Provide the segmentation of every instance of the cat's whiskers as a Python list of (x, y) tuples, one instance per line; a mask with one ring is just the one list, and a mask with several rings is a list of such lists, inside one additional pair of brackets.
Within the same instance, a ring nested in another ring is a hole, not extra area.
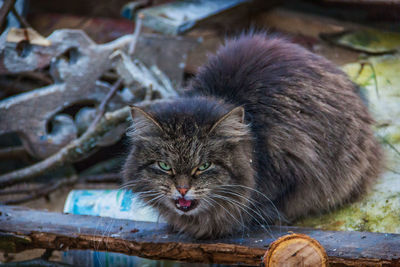
[(250, 198), (244, 195), (239, 193), (240, 192), (236, 192), (231, 190), (218, 188), (212, 189), (215, 191), (221, 192), (234, 195), (239, 197), (247, 201), (248, 202), (255, 202), (261, 205), (261, 203), (256, 200)]
[[(211, 202), (209, 202), (213, 200), (207, 197), (205, 197), (202, 199), (204, 203), (207, 203), (207, 206), (211, 207), (212, 210), (213, 208), (213, 210), (217, 208), (217, 207)], [(220, 223), (223, 223), (221, 218), (217, 217), (212, 218)], [(232, 214), (228, 214), (234, 219), (235, 221), (235, 217)], [(239, 223), (239, 224), (242, 228), (244, 225)], [(214, 200), (213, 202), (216, 203)]]
[[(243, 219), (242, 212), (240, 212), (240, 210), (237, 206), (233, 205), (231, 206), (236, 209), (238, 214), (239, 214), (241, 223), (240, 224), (242, 228), (242, 235), (245, 227), (248, 231), (250, 229), (244, 225), (244, 221)], [(215, 202), (218, 204), (219, 204), (216, 200)], [(210, 191), (212, 190), (208, 190), (206, 191)], [(221, 203), (220, 205), (222, 205)]]
[(282, 222), (282, 220), (286, 222), (288, 221), (281, 215), (281, 214), (274, 203), (273, 203), (271, 199), (269, 198), (263, 193), (256, 189), (247, 186), (236, 184), (232, 184), (234, 185), (220, 185), (220, 187), (240, 187), (245, 188), (254, 192), (255, 192), (265, 198), (273, 207), (274, 208), (279, 221), (280, 226)]
[(204, 197), (205, 196), (198, 196), (199, 202), (199, 204), (197, 208), (195, 208), (199, 210), (199, 212), (204, 211), (209, 211), (211, 207), (212, 208), (215, 208), (215, 206), (210, 203), (211, 202), (205, 200)]
[[(202, 200), (203, 202), (208, 203), (206, 204), (212, 208), (212, 209), (216, 209), (217, 208), (211, 201), (220, 205), (220, 204), (210, 198), (205, 196)], [(230, 212), (229, 214), (234, 220), (236, 220)], [(243, 226), (242, 224), (239, 225)], [(216, 219), (216, 217), (213, 218)], [(220, 219), (219, 221), (221, 221)]]
[[(282, 220), (286, 222), (288, 222), (281, 214), (278, 210), (275, 204), (263, 193), (258, 190), (247, 186), (234, 184), (235, 185), (223, 185), (220, 187), (224, 187), (228, 190), (229, 188), (226, 187), (238, 187), (247, 189), (257, 193), (258, 194), (259, 194), (267, 200), (272, 206), (275, 210), (279, 223), (279, 227), (281, 230), (282, 226)], [(267, 215), (268, 218), (272, 220), (271, 216)], [(258, 203), (258, 204), (262, 205), (262, 204), (257, 201)], [(268, 226), (268, 228), (270, 228), (269, 224), (267, 224)], [(254, 205), (252, 206), (256, 207), (258, 206)], [(255, 201), (257, 200), (252, 200)], [(258, 208), (257, 209), (260, 211)]]
[(154, 206), (159, 200), (164, 198), (166, 196), (162, 194), (160, 194), (160, 195), (148, 201), (147, 202), (148, 205), (152, 205), (154, 208)]
[[(250, 210), (250, 207), (232, 198), (225, 196), (217, 194), (214, 194), (214, 197), (225, 200), (225, 201), (229, 202), (234, 205), (239, 205), (238, 207), (245, 212), (251, 217), (260, 225), (262, 226), (263, 224), (247, 210)], [(267, 222), (260, 213), (256, 212), (253, 212), (257, 215), (263, 220), (265, 224), (269, 224)]]
[(120, 187), (119, 185), (119, 189), (123, 189), (129, 187), (133, 187), (138, 184), (142, 185), (147, 183), (147, 181), (143, 180), (139, 179), (141, 180), (138, 179), (138, 180), (129, 181), (125, 183), (123, 183)]
[(141, 177), (143, 178), (137, 178), (129, 180), (123, 183), (122, 183), (120, 187), (128, 186), (132, 185), (133, 186), (137, 184), (143, 185), (144, 184), (149, 185), (150, 183), (151, 182), (146, 179), (147, 178)]
[(105, 248), (107, 252), (108, 250), (108, 243), (109, 245), (112, 229), (112, 228), (115, 222), (115, 220), (116, 219), (112, 218), (111, 222), (107, 228), (106, 227), (105, 234)]
[[(259, 205), (262, 206), (262, 205), (259, 201), (252, 199), (249, 198), (237, 192), (236, 192), (229, 190), (225, 190), (216, 188), (214, 191), (225, 193), (231, 195), (237, 196), (243, 199), (248, 203), (250, 204), (252, 208), (249, 207), (250, 211), (255, 209), (259, 212), (258, 213), (262, 214), (269, 219), (273, 220), (272, 219), (271, 216), (267, 213), (259, 208), (258, 206), (254, 204), (254, 202)], [(264, 221), (266, 220), (263, 217)], [(268, 224), (267, 221), (266, 224)], [(260, 214), (259, 216), (261, 217)]]
[[(202, 200), (208, 199), (208, 200), (212, 201), (217, 204), (223, 209), (225, 210), (227, 214), (231, 216), (237, 223), (243, 227), (248, 229), (249, 228), (244, 225), (244, 224), (239, 221), (238, 220), (237, 218), (232, 215), (232, 212), (229, 212), (224, 206), (214, 199), (210, 198), (212, 197), (204, 196)], [(238, 207), (234, 206), (232, 207), (236, 208)], [(240, 214), (239, 210), (237, 210), (239, 214)]]
[(153, 196), (157, 196), (160, 192), (159, 192), (155, 190), (148, 190), (150, 191), (135, 192), (133, 193), (132, 198), (136, 197), (135, 196), (141, 199), (143, 199), (148, 198)]
[[(161, 193), (161, 192), (153, 190), (150, 191), (138, 192), (133, 193), (137, 196), (140, 197), (144, 198), (142, 197), (149, 197), (157, 195)], [(154, 192), (151, 192), (152, 191)]]
[[(150, 191), (135, 192), (135, 193), (138, 197), (142, 199), (148, 204), (150, 204), (153, 200), (157, 199), (162, 196), (165, 196), (165, 193), (162, 192), (157, 190), (148, 190)], [(148, 200), (146, 199), (151, 198), (153, 199)]]
[[(215, 194), (215, 197), (226, 201), (234, 206), (238, 207), (240, 209), (245, 212), (252, 218), (263, 228), (270, 234), (272, 235), (272, 232), (270, 226), (264, 217), (258, 212), (253, 211), (264, 223), (265, 224), (262, 223), (255, 217), (249, 212), (250, 208), (242, 203), (231, 198), (217, 194)], [(266, 226), (269, 229), (265, 229)]]
[(194, 195), (196, 195), (196, 198), (200, 198), (199, 199), (206, 195), (208, 195), (212, 190), (209, 188), (198, 188), (194, 190)]
[[(161, 198), (166, 196), (167, 195), (163, 192), (159, 190), (146, 190), (148, 191), (135, 192), (134, 194), (138, 197), (142, 199), (147, 205), (151, 205), (154, 206), (154, 204)], [(148, 198), (153, 198), (149, 200), (148, 199)], [(151, 203), (155, 201), (156, 201), (155, 203)]]

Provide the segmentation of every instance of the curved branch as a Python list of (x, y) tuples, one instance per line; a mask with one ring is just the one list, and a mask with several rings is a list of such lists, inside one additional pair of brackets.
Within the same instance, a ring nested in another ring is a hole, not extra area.
[(11, 205), (19, 204), (27, 202), (36, 199), (46, 196), (58, 189), (64, 186), (72, 185), (77, 181), (78, 177), (78, 176), (74, 175), (71, 177), (65, 178), (57, 181), (50, 185), (46, 185), (41, 187), (40, 188), (33, 191), (28, 195), (17, 199), (7, 200), (3, 202), (0, 202), (0, 204)]
[(93, 127), (91, 127), (79, 138), (73, 141), (56, 153), (42, 161), (28, 167), (2, 175), (0, 177), (0, 189), (8, 186), (27, 181), (45, 172), (67, 163), (74, 162), (94, 149), (103, 136), (105, 134), (110, 130), (123, 123), (126, 123), (130, 117), (130, 107), (125, 107), (113, 112), (109, 112), (105, 114), (103, 119)]

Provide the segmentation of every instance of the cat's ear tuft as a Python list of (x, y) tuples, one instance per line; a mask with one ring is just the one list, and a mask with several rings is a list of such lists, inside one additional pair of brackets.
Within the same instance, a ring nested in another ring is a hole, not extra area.
[(145, 111), (143, 109), (136, 106), (130, 105), (131, 111), (131, 115), (133, 120), (139, 122), (146, 124), (146, 123), (148, 124), (149, 123), (155, 126), (161, 130), (163, 130), (161, 126), (154, 117)]
[(245, 111), (243, 107), (240, 106), (233, 109), (229, 112), (223, 117), (227, 116), (232, 117), (232, 118), (237, 120), (241, 123), (244, 123)]
[(216, 133), (223, 136), (237, 138), (241, 139), (242, 137), (247, 136), (249, 132), (247, 126), (244, 122), (245, 111), (243, 107), (240, 106), (233, 109), (229, 112), (220, 118), (211, 128), (210, 133)]

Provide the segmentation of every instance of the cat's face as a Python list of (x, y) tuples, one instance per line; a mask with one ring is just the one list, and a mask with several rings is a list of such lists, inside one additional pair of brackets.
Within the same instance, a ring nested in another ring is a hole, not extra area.
[[(252, 166), (250, 138), (248, 128), (243, 121), (243, 108), (236, 108), (229, 112), (218, 111), (218, 113), (203, 117), (194, 111), (190, 113), (191, 107), (189, 111), (185, 109), (169, 110), (158, 110), (149, 113), (137, 108), (133, 108), (133, 115), (134, 121), (132, 134), (132, 149), (124, 167), (124, 176), (126, 184), (148, 204), (156, 208), (168, 218), (171, 214), (176, 217), (183, 216), (221, 216), (221, 211), (229, 212), (234, 200), (242, 203), (250, 196), (245, 187), (252, 187), (254, 183)], [(228, 190), (242, 196), (229, 195), (230, 200), (226, 198)], [(212, 108), (209, 112), (213, 112)]]
[(133, 155), (135, 161), (144, 167), (138, 167), (136, 173), (131, 181), (133, 182), (132, 190), (137, 193), (149, 204), (158, 208), (162, 208), (181, 215), (195, 215), (213, 206), (213, 195), (217, 194), (218, 189), (225, 184), (235, 184), (235, 179), (226, 168), (227, 164), (235, 168), (230, 155), (218, 153), (221, 147), (211, 147), (206, 140), (193, 140), (181, 140), (177, 142), (171, 142), (171, 140), (162, 140), (162, 143), (155, 142), (137, 146), (134, 147)]

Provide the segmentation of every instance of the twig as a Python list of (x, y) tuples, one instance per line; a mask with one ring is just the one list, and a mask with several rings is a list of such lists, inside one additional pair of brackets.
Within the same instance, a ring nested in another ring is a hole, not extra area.
[(23, 28), (31, 28), (30, 24), (26, 21), (26, 19), (19, 14), (15, 8), (14, 4), (11, 9), (11, 11), (20, 24)]
[[(104, 173), (106, 174), (91, 175), (87, 175), (79, 176), (79, 178), (74, 181), (72, 180), (70, 185), (72, 185), (72, 181), (75, 185), (77, 183), (81, 184), (94, 183), (120, 183), (122, 179), (121, 175), (117, 173)], [(47, 185), (45, 186), (40, 186), (37, 188), (26, 188), (18, 189), (0, 190), (0, 196), (9, 195), (13, 195), (30, 194), (33, 192), (39, 191), (44, 188), (49, 186)], [(27, 198), (24, 202), (31, 200)]]
[(90, 125), (87, 130), (87, 132), (91, 131), (95, 131), (94, 130), (96, 126), (103, 116), (105, 112), (106, 108), (106, 107), (111, 99), (119, 88), (122, 83), (122, 78), (119, 78), (114, 84), (108, 93), (99, 106), (97, 110), (97, 113), (95, 118)]
[(143, 14), (139, 14), (137, 17), (135, 24), (135, 28), (132, 40), (130, 44), (129, 49), (128, 51), (129, 55), (133, 55), (133, 54), (135, 50), (136, 46), (139, 36), (141, 29), (142, 23), (142, 19), (143, 21), (144, 16)]
[(372, 63), (365, 61), (361, 61), (360, 64), (360, 68), (356, 77), (355, 80), (357, 80), (361, 74), (364, 69), (365, 65), (368, 65), (371, 69), (373, 73), (373, 77), (375, 85), (375, 89), (378, 100), (380, 96), (379, 94), (377, 77), (376, 74), (375, 69)]
[(14, 6), (16, 0), (4, 0), (3, 3), (3, 4), (0, 10), (0, 26), (4, 27), (3, 26), (6, 21), (7, 16)]
[(19, 204), (26, 202), (46, 196), (53, 192), (61, 187), (71, 185), (75, 183), (78, 178), (75, 174), (71, 177), (65, 178), (57, 181), (55, 182), (51, 185), (46, 185), (36, 190), (31, 190), (32, 194), (18, 199), (7, 200), (1, 203), (6, 205)]

